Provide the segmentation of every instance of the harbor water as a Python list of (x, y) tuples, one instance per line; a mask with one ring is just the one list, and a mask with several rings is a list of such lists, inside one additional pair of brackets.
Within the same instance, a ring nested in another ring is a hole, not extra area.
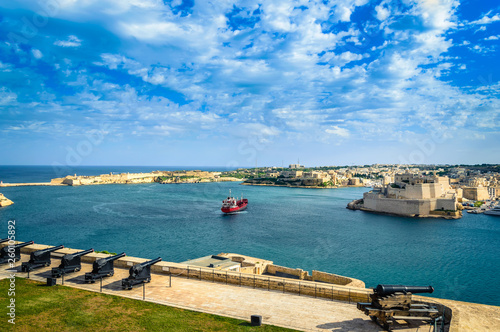
[[(436, 290), (431, 296), (500, 306), (500, 255), (500, 217), (464, 213), (463, 219), (406, 218), (346, 210), (347, 203), (361, 196), (368, 188), (311, 189), (253, 186), (244, 186), (235, 181), (227, 183), (102, 185), (97, 186), (9, 187), (0, 188), (0, 192), (13, 201), (14, 205), (0, 209), (0, 237), (7, 237), (7, 220), (16, 219), (16, 236), (18, 240), (83, 249), (107, 250), (113, 252), (125, 252), (131, 256), (154, 258), (160, 256), (167, 261), (179, 262), (207, 255), (230, 252), (272, 260), (275, 264), (312, 271), (319, 270), (361, 279), (369, 288), (380, 284), (432, 285)], [(27, 167), (0, 166), (0, 179), (4, 182), (48, 182), (54, 175), (50, 167)], [(230, 188), (235, 196), (243, 195), (249, 199), (248, 210), (232, 215), (223, 215), (220, 210), (222, 200), (227, 196)], [(76, 168), (78, 174), (94, 174), (128, 171), (149, 171), (166, 168), (144, 167), (112, 167), (88, 168)]]

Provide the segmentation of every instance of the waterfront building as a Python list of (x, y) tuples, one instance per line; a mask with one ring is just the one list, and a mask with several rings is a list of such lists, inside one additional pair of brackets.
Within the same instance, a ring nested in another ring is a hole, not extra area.
[(488, 191), (488, 188), (481, 186), (477, 186), (479, 187), (463, 187), (463, 197), (464, 197), (470, 200), (477, 201), (484, 201), (489, 199), (490, 195)]

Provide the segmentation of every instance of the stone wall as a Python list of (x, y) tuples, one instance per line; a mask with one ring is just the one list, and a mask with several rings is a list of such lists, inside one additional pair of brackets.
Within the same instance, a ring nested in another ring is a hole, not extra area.
[(310, 277), (311, 281), (317, 281), (329, 283), (339, 285), (354, 287), (365, 288), (365, 284), (363, 281), (356, 279), (329, 273), (313, 270), (312, 272), (312, 276)]
[(471, 200), (478, 201), (488, 200), (490, 196), (486, 187), (464, 187), (463, 190), (463, 197)]
[(272, 275), (276, 275), (282, 273), (297, 277), (298, 279), (303, 280), (308, 276), (308, 272), (301, 269), (296, 269), (270, 264), (271, 265), (267, 265), (266, 271), (264, 272)]
[(425, 216), (433, 214), (432, 211), (439, 210), (449, 210), (453, 211), (457, 209), (456, 200), (453, 198), (447, 199), (443, 198), (435, 199), (437, 198), (429, 199), (406, 199), (386, 198), (376, 193), (367, 192), (369, 193), (364, 193), (363, 200), (363, 209), (370, 211), (408, 216), (413, 216), (417, 215), (421, 216)]

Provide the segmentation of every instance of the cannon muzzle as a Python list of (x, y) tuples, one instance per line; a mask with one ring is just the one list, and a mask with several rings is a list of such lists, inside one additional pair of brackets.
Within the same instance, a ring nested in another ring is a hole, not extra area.
[(137, 264), (133, 267), (138, 266), (145, 267), (153, 265), (162, 260), (161, 257), (157, 257), (159, 258), (152, 260), (138, 264)]
[(95, 251), (94, 250), (93, 248), (87, 250), (78, 252), (77, 253), (69, 254), (64, 255), (63, 259), (67, 258), (69, 260), (73, 259), (74, 257), (78, 257), (86, 255)]
[(397, 292), (406, 293), (410, 293), (414, 294), (419, 293), (433, 293), (434, 289), (432, 286), (415, 286), (393, 285), (381, 285), (379, 284), (374, 290), (375, 293), (379, 296), (384, 296), (393, 294)]
[(105, 265), (109, 262), (111, 262), (123, 257), (127, 255), (123, 252), (123, 253), (108, 257), (99, 259), (94, 262), (94, 268), (99, 268)]
[(43, 249), (33, 252), (32, 255), (36, 256), (40, 256), (45, 254), (48, 253), (59, 250), (64, 248), (63, 244), (58, 246), (44, 249)]
[(13, 246), (15, 249), (24, 247), (29, 245), (34, 244), (34, 241), (27, 241), (29, 242), (19, 243)]

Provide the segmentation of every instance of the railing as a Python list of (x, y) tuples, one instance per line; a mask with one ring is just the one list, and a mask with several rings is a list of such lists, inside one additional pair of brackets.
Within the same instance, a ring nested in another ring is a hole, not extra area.
[(186, 266), (188, 267), (172, 266), (168, 266), (162, 265), (163, 273), (167, 267), (171, 277), (180, 277), (230, 285), (241, 287), (248, 287), (280, 292), (296, 294), (300, 296), (309, 296), (317, 298), (323, 298), (348, 302), (371, 302), (370, 295), (373, 291), (368, 289), (354, 288), (344, 286), (334, 285), (326, 283), (301, 280), (296, 280), (271, 276), (243, 273), (231, 271), (226, 271), (200, 267)]

